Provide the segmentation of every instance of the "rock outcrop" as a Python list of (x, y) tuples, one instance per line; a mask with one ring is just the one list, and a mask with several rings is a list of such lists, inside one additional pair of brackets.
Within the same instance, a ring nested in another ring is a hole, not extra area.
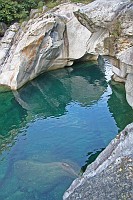
[[(78, 11), (74, 12), (75, 15), (81, 24), (85, 26), (91, 33), (91, 37), (89, 39), (87, 49), (87, 53), (90, 55), (98, 55), (109, 56), (110, 63), (112, 64), (113, 78), (115, 81), (124, 82), (126, 91), (126, 97), (129, 104), (133, 107), (133, 38), (133, 2), (129, 0), (130, 1), (118, 0), (102, 0), (97, 0), (92, 3), (88, 5), (81, 7)], [(133, 174), (133, 124), (129, 124), (109, 145), (98, 157), (92, 164), (88, 166), (84, 174), (73, 182), (69, 189), (65, 193), (63, 199), (66, 200), (78, 200), (82, 199), (86, 200), (91, 199), (106, 199), (110, 200), (115, 199), (132, 199)]]
[(9, 86), (11, 89), (15, 90), (19, 88), (29, 81), (33, 79), (40, 74), (46, 71), (72, 65), (74, 60), (83, 58), (84, 59), (96, 59), (98, 55), (106, 55), (111, 56), (112, 69), (114, 73), (114, 80), (126, 83), (127, 99), (130, 105), (132, 106), (132, 100), (133, 96), (132, 91), (133, 85), (131, 79), (133, 71), (133, 63), (132, 59), (133, 55), (133, 4), (132, 0), (97, 0), (87, 5), (70, 3), (66, 3), (56, 7), (50, 11), (45, 10), (41, 13), (35, 14), (28, 22), (24, 22), (20, 28), (18, 24), (13, 25), (6, 31), (5, 35), (0, 42), (0, 84)]
[(81, 177), (76, 179), (65, 193), (63, 199), (64, 200), (72, 200), (105, 199), (111, 200), (114, 199), (122, 199), (120, 200), (128, 199), (132, 199), (133, 187), (133, 131), (133, 123), (132, 123), (125, 128), (107, 147), (97, 158), (93, 163), (88, 166), (85, 172)]
[[(40, 74), (46, 71), (64, 67), (65, 66), (73, 64), (73, 60), (81, 58), (85, 54), (87, 50), (86, 45), (91, 34), (89, 30), (81, 24), (76, 18), (73, 13), (74, 11), (78, 10), (81, 4), (71, 4), (69, 3), (58, 6), (49, 12), (40, 14), (40, 16), (36, 18), (31, 19), (26, 23), (25, 21), (19, 29), (17, 24), (10, 27), (3, 38), (0, 45), (0, 66), (0, 84), (6, 85), (15, 90), (19, 88), (24, 85), (28, 81), (33, 79)], [(78, 32), (78, 34), (75, 33)]]
[(5, 63), (7, 58), (8, 58), (10, 51), (12, 45), (14, 41), (14, 36), (15, 38), (16, 33), (19, 29), (19, 25), (18, 23), (14, 23), (16, 24), (11, 25), (7, 31), (6, 32), (3, 38), (1, 39), (0, 44), (0, 73), (2, 72), (2, 68), (5, 68), (4, 62)]
[(114, 73), (113, 77), (115, 81), (124, 82), (126, 83), (126, 87), (127, 100), (129, 104), (133, 107), (132, 101), (133, 97), (133, 86), (131, 78), (133, 71), (133, 2), (129, 0), (126, 1), (122, 0), (108, 0), (110, 1), (105, 0), (101, 1), (102, 0), (97, 0), (92, 3), (88, 5), (84, 6), (79, 10), (74, 13), (76, 17), (77, 17), (81, 24), (88, 28), (92, 34), (88, 42), (88, 53), (96, 55), (106, 55), (111, 56), (110, 62), (112, 63), (112, 70)]

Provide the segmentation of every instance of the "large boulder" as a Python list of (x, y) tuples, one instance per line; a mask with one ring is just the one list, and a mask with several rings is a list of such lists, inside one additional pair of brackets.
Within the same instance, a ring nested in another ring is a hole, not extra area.
[[(18, 25), (12, 25), (15, 26), (15, 31), (12, 31), (12, 26), (8, 29), (0, 43), (0, 63), (1, 67), (0, 74), (0, 84), (7, 85), (12, 89), (15, 90), (19, 88), (29, 81), (33, 79), (43, 72), (72, 65), (74, 60), (81, 59), (96, 59), (98, 55), (107, 55), (113, 57), (112, 70), (114, 73), (114, 80), (126, 83), (128, 75), (133, 73), (133, 64), (132, 60), (133, 52), (133, 3), (129, 0), (97, 0), (87, 5), (70, 3), (65, 3), (56, 7), (50, 11), (40, 13), (38, 17), (31, 19), (27, 22), (24, 22), (20, 28)], [(131, 94), (129, 102), (131, 102)]]
[(53, 12), (59, 15), (67, 17), (66, 27), (67, 31), (68, 49), (68, 58), (71, 60), (79, 59), (85, 55), (87, 51), (87, 47), (88, 41), (91, 35), (91, 32), (84, 26), (80, 23), (76, 17), (75, 18), (74, 12), (78, 11), (81, 6), (83, 6), (84, 5), (79, 3), (77, 4), (68, 3), (66, 4), (61, 5), (63, 6), (58, 6), (56, 10)]
[(133, 190), (132, 186), (133, 182), (133, 172), (132, 174), (133, 166), (133, 123), (132, 123), (125, 128), (107, 147), (97, 158), (93, 163), (88, 166), (84, 174), (80, 177), (75, 180), (70, 187), (65, 193), (63, 199), (64, 200), (74, 200), (103, 199), (101, 200), (108, 199), (106, 200), (119, 199), (123, 200), (126, 199), (132, 199), (132, 194)]
[[(12, 89), (15, 90), (19, 88), (24, 85), (28, 81), (33, 79), (42, 73), (46, 71), (64, 67), (65, 66), (73, 64), (73, 60), (81, 58), (86, 52), (87, 41), (91, 34), (87, 28), (80, 24), (72, 12), (79, 10), (80, 4), (71, 4), (69, 3), (58, 6), (52, 10), (46, 13), (39, 14), (39, 17), (31, 19), (26, 23), (25, 21), (18, 31), (12, 32), (10, 31), (11, 27), (6, 33), (6, 37), (4, 37), (0, 47), (1, 56), (0, 61), (1, 67), (0, 80), (0, 84), (7, 85)], [(9, 43), (7, 40), (8, 36), (10, 39)], [(76, 34), (77, 28), (78, 30), (78, 34)], [(7, 45), (4, 48), (3, 45)]]
[[(11, 87), (11, 89), (16, 89), (24, 85), (28, 81), (34, 78), (39, 74), (47, 70), (51, 67), (55, 65), (56, 59), (60, 57), (61, 60), (65, 56), (66, 50), (64, 44), (63, 36), (65, 29), (65, 25), (63, 21), (57, 17), (53, 15), (47, 15), (41, 17), (36, 20), (29, 20), (25, 27), (21, 27), (21, 31), (19, 31), (15, 38), (12, 46), (9, 51), (6, 59), (3, 65), (0, 76), (0, 84), (7, 85)], [(66, 65), (66, 60), (62, 60), (60, 67)]]
[(133, 46), (133, 42), (131, 38), (127, 37), (133, 35), (133, 18), (132, 14), (133, 6), (130, 0), (125, 1), (123, 0), (108, 0), (110, 1), (104, 0), (96, 0), (90, 4), (83, 6), (77, 11), (74, 12), (75, 15), (80, 22), (82, 24), (87, 28), (89, 29), (92, 34), (91, 38), (88, 42), (88, 53), (93, 53), (98, 54), (116, 56), (117, 58), (117, 53), (120, 57), (121, 52), (131, 46)]
[[(87, 50), (88, 54), (92, 54), (97, 55), (97, 54), (104, 55), (108, 55), (114, 58), (110, 60), (112, 64), (112, 70), (114, 74), (113, 78), (115, 81), (126, 82), (127, 80), (128, 74), (133, 74), (133, 17), (133, 2), (129, 0), (125, 1), (126, 0), (97, 0), (89, 4), (81, 7), (78, 11), (74, 12), (75, 15), (81, 24), (85, 26), (92, 34), (88, 42), (88, 48)], [(133, 106), (130, 102), (132, 101), (130, 96), (129, 104)], [(116, 62), (112, 62), (113, 59)], [(128, 97), (130, 95), (127, 95), (127, 99)], [(130, 84), (125, 84), (128, 85)]]

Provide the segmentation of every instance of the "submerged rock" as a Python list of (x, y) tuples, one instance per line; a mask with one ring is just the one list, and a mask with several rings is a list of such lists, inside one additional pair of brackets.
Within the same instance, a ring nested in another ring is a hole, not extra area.
[(106, 148), (97, 158), (94, 162), (87, 167), (87, 169), (83, 175), (75, 180), (70, 187), (65, 193), (63, 199), (64, 200), (77, 200), (100, 199), (105, 200), (120, 199), (122, 200), (127, 199), (132, 199), (133, 189), (133, 133), (133, 123), (132, 123), (125, 128)]
[(24, 192), (17, 191), (12, 195), (8, 196), (5, 200), (24, 200), (25, 199), (25, 195)]
[(69, 164), (62, 162), (43, 163), (30, 161), (26, 160), (20, 160), (22, 161), (17, 161), (14, 165), (14, 172), (15, 178), (16, 176), (18, 180), (18, 184), (21, 191), (35, 192), (36, 191), (40, 193), (44, 193), (50, 191), (59, 184), (64, 180), (62, 179), (68, 177), (73, 179), (73, 178), (77, 177), (77, 173), (74, 170)]

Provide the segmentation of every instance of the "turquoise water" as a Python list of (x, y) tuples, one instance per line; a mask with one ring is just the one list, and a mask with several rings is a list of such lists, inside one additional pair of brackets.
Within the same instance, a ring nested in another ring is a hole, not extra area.
[(105, 69), (98, 66), (92, 63), (84, 63), (80, 64), (76, 64), (73, 67), (46, 73), (29, 83), (18, 91), (13, 92), (1, 90), (0, 95), (0, 200), (61, 200), (64, 192), (75, 178), (86, 168), (87, 164), (91, 163), (97, 156), (108, 144), (114, 137), (121, 130), (128, 124), (133, 121), (133, 113), (131, 108), (127, 103), (125, 97), (124, 86), (113, 82), (109, 82), (110, 70), (109, 66)]

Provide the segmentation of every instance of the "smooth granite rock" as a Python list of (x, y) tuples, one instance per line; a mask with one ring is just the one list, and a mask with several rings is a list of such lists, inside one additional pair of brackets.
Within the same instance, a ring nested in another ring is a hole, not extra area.
[[(86, 51), (87, 41), (91, 34), (89, 30), (79, 23), (75, 16), (74, 16), (73, 12), (79, 9), (80, 4), (71, 4), (69, 3), (58, 6), (52, 10), (46, 13), (45, 12), (39, 13), (38, 17), (31, 19), (27, 22), (24, 22), (20, 28), (16, 25), (12, 25), (7, 32), (0, 43), (0, 63), (1, 67), (0, 76), (0, 84), (9, 86), (13, 90), (17, 89), (24, 85), (28, 81), (33, 79), (43, 72), (72, 65), (74, 59), (78, 59), (84, 55)], [(73, 36), (73, 31), (75, 34), (78, 28), (78, 35)], [(13, 32), (12, 27), (15, 27)], [(83, 37), (85, 33), (86, 38)]]
[[(81, 24), (83, 24), (92, 34), (88, 42), (88, 48), (87, 53), (95, 55), (107, 55), (112, 57), (118, 62), (112, 62), (113, 59), (109, 59), (112, 65), (112, 70), (114, 74), (114, 80), (120, 82), (126, 82), (127, 80), (128, 74), (133, 74), (133, 2), (130, 0), (124, 1), (126, 0), (97, 0), (87, 5), (83, 6), (79, 9), (80, 10), (73, 12)], [(133, 106), (131, 102), (132, 102), (131, 96), (127, 95), (127, 99), (130, 105)], [(129, 82), (125, 85), (129, 84)]]
[(130, 200), (132, 199), (133, 191), (133, 123), (131, 123), (119, 134), (116, 137), (97, 158), (93, 163), (88, 166), (84, 174), (80, 177), (75, 180), (70, 187), (65, 193), (62, 200), (86, 200), (90, 199), (95, 200), (95, 199), (106, 200), (114, 200), (118, 199), (125, 200), (125, 199)]
[(133, 74), (129, 74), (128, 73), (127, 78), (125, 86), (126, 92), (126, 97), (127, 101), (129, 104), (129, 106), (130, 104), (133, 109)]
[(1, 39), (0, 44), (0, 71), (1, 73), (4, 66), (5, 68), (4, 61), (6, 62), (7, 57), (9, 56), (9, 52), (10, 52), (13, 41), (14, 36), (15, 38), (16, 32), (17, 32), (19, 28), (19, 24), (18, 23), (14, 23), (16, 24), (11, 25), (7, 31), (6, 32), (3, 38)]
[[(52, 67), (55, 63), (57, 58), (62, 59), (66, 51), (64, 44), (63, 36), (65, 28), (64, 22), (57, 17), (48, 15), (37, 19), (29, 20), (24, 29), (17, 33), (15, 40), (17, 40), (13, 44), (8, 54), (0, 74), (0, 84), (6, 85), (10, 86), (14, 90), (24, 85), (28, 81), (34, 78), (41, 73), (48, 70), (48, 68)], [(60, 67), (65, 65), (66, 61), (63, 59)], [(1, 50), (3, 53), (3, 49), (0, 49)]]
[[(115, 81), (124, 82), (126, 83), (128, 75), (133, 73), (133, 2), (130, 0), (96, 0), (86, 5), (79, 3), (65, 3), (56, 7), (49, 11), (44, 11), (34, 18), (34, 17), (27, 22), (23, 22), (20, 28), (18, 24), (13, 25), (6, 31), (5, 35), (0, 42), (0, 84), (9, 86), (14, 91), (22, 86), (27, 82), (33, 79), (43, 72), (60, 68), (67, 66), (71, 66), (75, 60), (93, 60), (97, 59), (98, 55), (106, 56), (110, 56), (115, 59), (115, 63), (110, 60), (112, 64), (113, 77)], [(132, 106), (132, 97), (128, 100), (129, 95), (127, 95), (127, 99), (131, 106)], [(129, 85), (129, 82), (125, 85)]]

